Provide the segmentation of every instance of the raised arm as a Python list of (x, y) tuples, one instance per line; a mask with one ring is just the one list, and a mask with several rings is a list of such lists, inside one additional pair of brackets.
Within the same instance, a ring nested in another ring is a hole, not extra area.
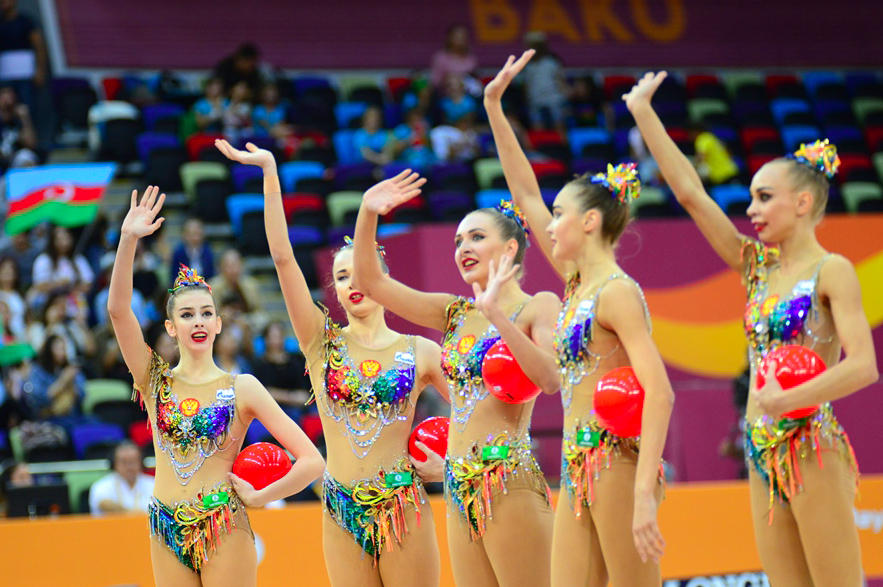
[(674, 401), (674, 395), (661, 357), (649, 331), (640, 295), (634, 285), (622, 280), (616, 280), (603, 289), (599, 303), (599, 320), (602, 326), (616, 333), (621, 342), (635, 373), (645, 392), (642, 414), (641, 449), (639, 453), (634, 491), (633, 536), (637, 549), (643, 561), (649, 558), (657, 560), (663, 555), (664, 543), (657, 524), (657, 501), (658, 473)]
[(430, 385), (434, 387), (437, 391), (446, 401), (450, 402), (449, 389), (445, 378), (441, 370), (441, 350), (438, 344), (421, 336), (416, 339), (417, 355), (417, 365), (418, 371), (421, 375), (420, 382), (422, 386)]
[(529, 301), (522, 314), (529, 322), (530, 333), (527, 334), (504, 313), (498, 302), (500, 288), (517, 273), (520, 265), (512, 265), (512, 257), (505, 255), (501, 258), (498, 270), (491, 261), (486, 289), (482, 289), (477, 283), (473, 283), (476, 306), (497, 329), (501, 337), (509, 348), (513, 357), (531, 381), (542, 389), (544, 393), (551, 394), (560, 390), (560, 377), (553, 349), (553, 341), (556, 321), (561, 307), (559, 298), (550, 292), (540, 292)]
[(143, 389), (146, 382), (151, 355), (142, 333), (141, 327), (132, 309), (133, 277), (133, 264), (138, 240), (155, 232), (162, 225), (164, 217), (157, 218), (165, 198), (165, 194), (159, 194), (159, 187), (149, 185), (139, 203), (137, 190), (132, 190), (130, 208), (122, 224), (119, 243), (113, 266), (109, 288), (107, 304), (108, 314), (126, 366), (132, 374), (136, 385)]
[(384, 307), (414, 324), (441, 330), (445, 327), (447, 305), (451, 300), (451, 296), (443, 293), (426, 293), (402, 284), (383, 271), (374, 246), (378, 215), (386, 214), (396, 206), (418, 195), (425, 180), (409, 169), (394, 177), (383, 181), (370, 188), (364, 195), (357, 219), (354, 237), (354, 263), (353, 286)]
[(851, 394), (876, 381), (879, 377), (877, 361), (872, 334), (862, 305), (860, 284), (854, 268), (846, 258), (838, 255), (826, 262), (822, 268), (819, 278), (819, 296), (828, 302), (844, 355), (842, 360), (805, 383), (783, 392), (772, 372), (767, 375), (765, 388), (751, 392), (760, 408), (766, 413), (774, 417), (795, 409), (833, 401)]
[(737, 271), (742, 270), (741, 249), (742, 237), (732, 222), (707, 193), (698, 174), (691, 163), (672, 140), (651, 105), (652, 96), (668, 74), (664, 71), (655, 74), (647, 73), (623, 98), (665, 179), (678, 201), (691, 216), (708, 242), (726, 264)]
[(295, 461), (291, 469), (280, 479), (259, 490), (255, 490), (250, 484), (230, 473), (230, 478), (239, 496), (248, 507), (260, 507), (272, 501), (279, 500), (299, 492), (321, 476), (324, 469), (324, 461), (317, 449), (299, 426), (285, 414), (259, 381), (251, 375), (240, 375), (236, 381), (236, 391), (244, 400), (243, 409), (246, 423), (252, 418), (259, 420), (282, 446), (294, 456)]
[(281, 195), (281, 188), (273, 155), (269, 151), (257, 148), (253, 143), (247, 143), (245, 151), (234, 149), (226, 140), (220, 139), (215, 142), (217, 148), (230, 159), (243, 164), (254, 165), (262, 168), (264, 179), (264, 216), (265, 228), (271, 256), (274, 262), (285, 302), (288, 315), (301, 348), (306, 348), (324, 329), (324, 319), (321, 310), (314, 304), (305, 278), (295, 258), (289, 237)]
[(518, 141), (515, 133), (505, 115), (502, 106), (502, 96), (514, 77), (521, 71), (534, 55), (535, 50), (527, 50), (517, 60), (511, 55), (503, 67), (484, 90), (484, 104), (506, 181), (514, 201), (525, 215), (533, 235), (547, 259), (564, 280), (574, 269), (556, 261), (552, 257), (553, 244), (545, 229), (551, 221), (552, 217), (542, 198), (540, 188), (532, 168)]

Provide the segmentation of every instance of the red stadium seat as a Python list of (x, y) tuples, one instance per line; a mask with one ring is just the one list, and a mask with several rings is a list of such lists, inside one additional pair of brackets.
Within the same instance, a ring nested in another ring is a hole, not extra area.
[(692, 75), (688, 75), (686, 79), (686, 86), (689, 96), (694, 96), (698, 87), (705, 85), (719, 85), (720, 81), (716, 75), (704, 74), (694, 74)]
[(217, 139), (223, 139), (224, 135), (201, 133), (197, 133), (189, 137), (186, 142), (186, 148), (190, 159), (194, 161), (199, 160), (199, 155), (203, 150), (208, 148), (215, 149), (214, 142)]
[(761, 140), (767, 140), (780, 141), (780, 136), (778, 131), (775, 127), (757, 126), (751, 126), (742, 128), (741, 134), (743, 145), (747, 152), (752, 152), (755, 143)]
[(102, 78), (102, 86), (106, 100), (116, 100), (123, 87), (122, 79), (117, 77)]
[(563, 162), (555, 160), (549, 161), (539, 161), (531, 162), (531, 166), (535, 174), (538, 179), (549, 175), (563, 175), (567, 173), (567, 167)]
[(689, 141), (689, 133), (686, 129), (678, 127), (667, 128), (668, 135), (676, 142), (684, 142)]
[(750, 155), (747, 160), (747, 164), (749, 172), (752, 176), (765, 164), (770, 161), (777, 157), (773, 155), (761, 154), (763, 155)]
[(411, 78), (405, 77), (392, 77), (387, 79), (387, 85), (389, 93), (394, 102), (400, 102), (405, 93), (410, 89), (412, 82)]
[[(326, 217), (325, 204), (324, 200), (319, 194), (311, 193), (295, 193), (283, 195), (282, 199), (284, 212), (287, 223), (293, 224), (295, 219), (308, 217), (313, 220), (317, 216)], [(310, 222), (296, 222), (302, 224), (313, 224)]]
[(565, 143), (564, 139), (559, 132), (552, 130), (532, 130), (528, 132), (528, 137), (533, 147), (537, 148), (548, 145), (562, 145)]
[(637, 81), (635, 77), (626, 75), (609, 75), (604, 78), (604, 90), (608, 99), (612, 99), (619, 100), (621, 94), (628, 91)]
[(883, 151), (883, 127), (867, 127), (865, 130), (865, 134), (869, 150), (872, 152), (879, 152)]

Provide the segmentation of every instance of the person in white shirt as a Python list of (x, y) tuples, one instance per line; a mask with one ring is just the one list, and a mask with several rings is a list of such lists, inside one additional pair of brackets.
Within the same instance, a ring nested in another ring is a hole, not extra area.
[(114, 471), (95, 482), (90, 489), (89, 501), (90, 511), (94, 515), (116, 512), (147, 512), (149, 502), (153, 492), (154, 478), (142, 472), (142, 457), (140, 449), (131, 441), (123, 441), (114, 450), (112, 467)]

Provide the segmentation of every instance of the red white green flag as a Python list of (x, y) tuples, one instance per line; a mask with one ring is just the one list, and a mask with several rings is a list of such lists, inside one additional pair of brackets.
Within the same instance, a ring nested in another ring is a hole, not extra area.
[(8, 234), (16, 234), (44, 221), (70, 227), (78, 226), (90, 223), (95, 217), (106, 186), (112, 179), (116, 168), (115, 163), (86, 163), (82, 164), (59, 164), (9, 170), (6, 175), (8, 209), (4, 227)]

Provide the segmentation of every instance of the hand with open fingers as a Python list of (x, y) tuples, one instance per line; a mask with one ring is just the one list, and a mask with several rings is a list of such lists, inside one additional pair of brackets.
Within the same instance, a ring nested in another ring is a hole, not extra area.
[(260, 493), (249, 483), (231, 472), (228, 475), (228, 479), (239, 498), (248, 507), (260, 507), (265, 505), (260, 499)]
[(777, 361), (771, 360), (768, 365), (765, 374), (765, 385), (761, 388), (756, 388), (750, 393), (750, 397), (754, 400), (759, 408), (764, 414), (773, 418), (778, 418), (785, 410), (782, 403), (786, 395), (778, 381), (775, 375), (777, 367)]
[(379, 215), (384, 215), (400, 204), (415, 197), (421, 193), (421, 188), (426, 182), (426, 178), (421, 178), (419, 173), (406, 169), (397, 175), (376, 184), (363, 194), (362, 205), (367, 210)]
[(275, 159), (273, 155), (270, 151), (259, 148), (251, 142), (246, 143), (246, 150), (235, 149), (226, 139), (216, 139), (215, 144), (216, 148), (229, 159), (244, 164), (258, 166), (262, 168), (275, 164)]
[(640, 79), (630, 91), (621, 97), (630, 111), (639, 104), (650, 103), (655, 92), (667, 76), (667, 71), (661, 71), (657, 73), (648, 72)]
[(516, 75), (521, 72), (526, 65), (535, 54), (535, 50), (529, 49), (524, 52), (516, 61), (515, 55), (510, 55), (503, 67), (496, 75), (492, 81), (488, 83), (484, 90), (484, 96), (486, 100), (493, 100), (500, 101), (507, 88)]
[(158, 186), (148, 186), (139, 203), (137, 190), (132, 190), (130, 208), (123, 221), (120, 234), (141, 238), (154, 233), (163, 223), (164, 217), (157, 218), (165, 199), (165, 194), (159, 194)]
[(415, 446), (418, 448), (427, 456), (427, 460), (422, 462), (417, 460), (412, 457), (409, 457), (419, 476), (425, 482), (440, 482), (444, 480), (444, 459), (434, 451), (419, 440), (415, 440)]
[(496, 313), (500, 311), (498, 303), (499, 292), (502, 286), (508, 281), (514, 277), (521, 265), (513, 264), (513, 259), (509, 254), (504, 254), (500, 259), (499, 268), (496, 268), (493, 260), (489, 263), (488, 277), (485, 289), (483, 291), (479, 283), (473, 282), (473, 289), (476, 307), (480, 311), (489, 319)]
[(636, 548), (642, 561), (646, 562), (651, 560), (657, 563), (664, 553), (665, 541), (662, 536), (657, 523), (657, 515), (658, 503), (656, 498), (652, 493), (641, 496), (635, 495), (633, 518), (633, 536)]

